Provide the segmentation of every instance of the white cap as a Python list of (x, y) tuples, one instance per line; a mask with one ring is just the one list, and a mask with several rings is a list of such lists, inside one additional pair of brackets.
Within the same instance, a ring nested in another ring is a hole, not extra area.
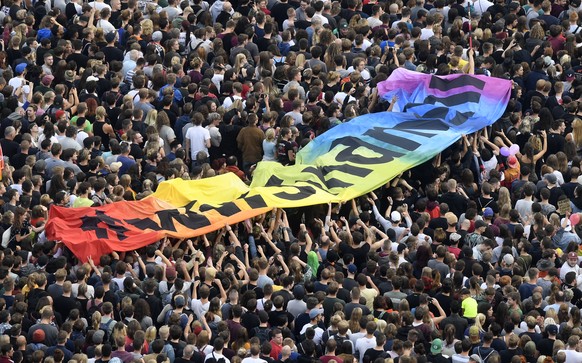
[(391, 214), (391, 221), (396, 223), (401, 221), (401, 214), (397, 211), (392, 211)]

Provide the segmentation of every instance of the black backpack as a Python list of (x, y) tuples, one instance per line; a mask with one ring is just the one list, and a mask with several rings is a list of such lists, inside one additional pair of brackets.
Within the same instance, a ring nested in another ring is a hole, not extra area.
[(98, 311), (101, 313), (101, 310), (103, 303), (102, 301), (100, 304), (96, 304), (94, 299), (93, 299), (89, 302), (91, 302), (91, 306), (87, 311), (89, 317), (92, 317), (95, 312)]
[(214, 350), (211, 354), (211, 357), (206, 359), (205, 362), (206, 363), (226, 363), (226, 361), (224, 357), (223, 357), (216, 359), (214, 352)]
[(256, 327), (252, 330), (254, 330), (254, 336), (258, 338), (259, 338), (261, 346), (264, 342), (266, 342), (270, 341), (270, 335), (271, 329), (267, 328)]
[(110, 325), (115, 321), (111, 318), (110, 319), (107, 323), (100, 323), (99, 326), (99, 330), (102, 330), (104, 333), (103, 343), (109, 341), (109, 329)]

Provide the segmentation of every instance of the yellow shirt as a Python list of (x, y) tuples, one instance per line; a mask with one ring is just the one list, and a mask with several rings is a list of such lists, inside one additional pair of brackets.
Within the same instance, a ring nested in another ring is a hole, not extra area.
[(472, 297), (468, 297), (462, 301), (463, 317), (470, 318), (475, 318), (477, 314), (477, 309), (478, 305), (477, 301), (473, 298)]

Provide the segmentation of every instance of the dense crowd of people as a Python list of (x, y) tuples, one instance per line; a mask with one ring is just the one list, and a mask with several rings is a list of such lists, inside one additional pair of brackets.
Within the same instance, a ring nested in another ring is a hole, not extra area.
[[(126, 1), (2, 0), (0, 11), (0, 129), (3, 163), (1, 184), (0, 319), (0, 363), (409, 363), (582, 363), (582, 250), (582, 122), (580, 104), (582, 89), (582, 8), (580, 0), (478, 1), (452, 0), (340, 0)], [(402, 174), (374, 192), (344, 203), (276, 210), (192, 240), (165, 239), (136, 251), (92, 256), (83, 264), (61, 242), (47, 239), (44, 230), (50, 208), (102, 206), (124, 200), (139, 200), (151, 195), (162, 181), (178, 178), (194, 180), (231, 172), (250, 183), (258, 161), (294, 165), (296, 153), (315, 137), (362, 114), (391, 111), (395, 102), (380, 97), (377, 86), (399, 68), (436, 75), (475, 74), (512, 81), (512, 94), (504, 115), (491, 126), (462, 138), (433, 159)]]

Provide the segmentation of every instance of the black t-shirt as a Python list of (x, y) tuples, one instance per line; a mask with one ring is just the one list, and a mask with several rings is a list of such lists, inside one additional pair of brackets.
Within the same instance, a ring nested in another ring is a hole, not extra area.
[(374, 348), (370, 348), (365, 351), (364, 355), (364, 359), (365, 361), (367, 356), (369, 362), (373, 362), (378, 358), (385, 358), (387, 357), (387, 353), (383, 350), (377, 350)]
[(285, 140), (281, 140), (277, 145), (277, 161), (284, 165), (287, 165), (291, 163), (290, 161), (288, 151), (293, 150), (292, 143), (290, 142)]
[(103, 48), (102, 49), (103, 54), (104, 52), (106, 62), (109, 63), (112, 61), (116, 60), (122, 62), (123, 62), (124, 58), (122, 50), (116, 47), (112, 46), (107, 46)]
[(2, 149), (3, 155), (6, 156), (11, 157), (17, 154), (19, 146), (15, 141), (6, 139), (1, 139), (0, 141), (0, 145)]

